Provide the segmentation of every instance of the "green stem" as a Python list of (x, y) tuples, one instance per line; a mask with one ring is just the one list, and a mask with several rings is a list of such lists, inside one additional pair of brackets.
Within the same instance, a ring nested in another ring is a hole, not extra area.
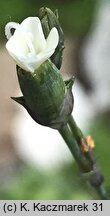
[[(93, 175), (90, 174), (89, 178), (89, 180), (90, 184), (94, 187), (101, 199), (107, 200), (108, 198), (106, 190), (102, 184), (103, 183), (103, 179), (104, 179), (102, 175), (101, 175), (96, 163), (96, 160), (91, 149), (86, 152), (85, 153), (81, 152), (86, 158), (86, 160), (88, 160), (91, 165), (91, 168), (90, 173), (91, 173), (92, 171)], [(76, 140), (77, 144), (79, 147), (80, 149), (81, 147), (81, 142), (83, 138), (84, 140), (84, 136), (82, 132), (78, 127), (72, 116), (70, 116), (68, 123), (70, 129), (75, 140)]]
[(68, 123), (71, 129), (72, 133), (73, 133), (76, 140), (78, 144), (79, 146), (80, 144), (81, 139), (85, 138), (84, 137), (83, 133), (81, 132), (80, 127), (79, 129), (72, 115), (69, 117), (69, 119)]
[(99, 198), (100, 196), (102, 200), (109, 200), (109, 196), (108, 198), (107, 193), (104, 186), (103, 185), (99, 185), (101, 186), (99, 187), (94, 188), (96, 189), (97, 193), (99, 196)]
[[(78, 126), (77, 125), (72, 115), (71, 115), (68, 122), (70, 128), (72, 132), (74, 137), (75, 137), (76, 140), (78, 145), (81, 147), (81, 141), (85, 139), (85, 138), (82, 132)], [(91, 164), (92, 167), (96, 162), (96, 160), (90, 148), (87, 152), (84, 152), (85, 157), (88, 159)]]
[(66, 126), (62, 127), (59, 131), (59, 132), (65, 141), (69, 148), (71, 152), (74, 157), (74, 158), (79, 166), (81, 171), (85, 172), (89, 172), (90, 170), (90, 164), (89, 162), (82, 154), (79, 147), (72, 134), (72, 133), (69, 128), (67, 124)]

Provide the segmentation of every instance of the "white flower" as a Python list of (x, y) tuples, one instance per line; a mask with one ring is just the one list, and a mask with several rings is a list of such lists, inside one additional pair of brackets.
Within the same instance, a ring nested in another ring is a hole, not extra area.
[[(52, 56), (58, 44), (59, 38), (58, 32), (56, 28), (52, 28), (47, 38), (48, 39), (45, 39), (40, 20), (38, 17), (27, 17), (21, 24), (13, 22), (9, 22), (6, 26), (5, 28), (5, 32), (7, 39), (9, 39), (7, 43), (6, 42), (6, 47), (9, 53), (20, 67), (25, 70), (32, 72), (34, 72), (41, 64)], [(11, 30), (14, 29), (16, 30), (12, 36)]]

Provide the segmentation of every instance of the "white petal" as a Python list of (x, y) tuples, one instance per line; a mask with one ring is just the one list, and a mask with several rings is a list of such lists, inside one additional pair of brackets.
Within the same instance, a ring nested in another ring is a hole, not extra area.
[(30, 66), (27, 61), (27, 58), (25, 57), (17, 56), (19, 55), (15, 56), (17, 55), (12, 53), (10, 55), (12, 56), (18, 66), (25, 70), (25, 71), (34, 72), (34, 71), (33, 67)]
[(6, 47), (8, 51), (10, 54), (10, 56), (12, 52), (14, 56), (15, 53), (16, 57), (18, 55), (19, 56), (23, 56), (27, 55), (27, 54), (29, 50), (28, 51), (28, 47), (26, 43), (26, 42), (22, 36), (23, 35), (18, 35), (16, 36), (12, 36), (6, 44)]
[(33, 72), (43, 63), (48, 59), (49, 59), (52, 54), (53, 54), (54, 50), (52, 50), (48, 52), (41, 52), (41, 53), (37, 55), (33, 55), (32, 53), (28, 54), (28, 56), (24, 58), (19, 58), (20, 62), (19, 63), (19, 67), (20, 65), (21, 64), (22, 64), (22, 68), (27, 70), (28, 71)]
[(29, 17), (27, 18), (21, 23), (20, 28), (21, 32), (27, 33), (31, 33), (33, 36), (33, 44), (35, 48), (37, 53), (45, 49), (46, 45), (46, 42), (43, 32), (40, 20), (38, 17)]
[(48, 51), (55, 50), (55, 49), (57, 46), (59, 41), (59, 37), (57, 29), (55, 27), (53, 28), (52, 28), (47, 39), (46, 50)]
[(24, 37), (26, 42), (29, 49), (29, 52), (33, 54), (36, 54), (35, 45), (34, 47), (33, 39), (33, 35), (30, 33), (24, 33), (23, 36)]
[(9, 22), (5, 27), (5, 34), (8, 40), (9, 39), (10, 39), (12, 35), (11, 30), (12, 29), (17, 29), (18, 28), (20, 24), (15, 22)]
[(52, 50), (48, 52), (42, 52), (39, 54), (35, 56), (30, 54), (26, 59), (26, 61), (29, 69), (30, 68), (31, 68), (31, 72), (33, 72), (43, 63), (51, 57), (54, 52), (54, 50)]
[[(10, 54), (14, 59), (19, 66), (25, 70), (32, 72), (33, 72), (44, 62), (52, 56), (58, 44), (59, 38), (58, 32), (56, 28), (55, 27), (51, 30), (47, 39), (46, 41), (42, 30), (42, 28), (41, 23), (38, 17), (29, 17), (24, 20), (20, 25), (15, 23), (11, 23), (7, 25), (6, 29), (6, 33), (7, 37), (11, 37), (7, 43), (6, 46), (7, 49)], [(16, 28), (16, 29), (13, 36), (11, 36), (11, 28)]]
[(50, 58), (53, 54), (55, 50), (51, 50), (47, 52), (47, 51), (41, 53), (37, 55), (37, 67), (38, 67), (44, 62)]

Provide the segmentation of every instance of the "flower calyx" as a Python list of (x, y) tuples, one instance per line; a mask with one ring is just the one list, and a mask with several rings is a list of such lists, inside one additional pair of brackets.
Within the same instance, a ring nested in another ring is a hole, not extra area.
[(17, 73), (20, 86), (23, 96), (15, 98), (13, 97), (11, 98), (23, 106), (28, 112), (34, 120), (38, 123), (55, 129), (59, 129), (66, 124), (71, 113), (73, 108), (73, 96), (71, 91), (71, 87), (72, 86), (68, 87), (67, 86), (63, 80), (61, 75), (56, 67), (52, 62), (48, 60), (48, 61), (45, 62), (33, 73), (28, 72), (24, 70), (19, 67), (17, 67)]

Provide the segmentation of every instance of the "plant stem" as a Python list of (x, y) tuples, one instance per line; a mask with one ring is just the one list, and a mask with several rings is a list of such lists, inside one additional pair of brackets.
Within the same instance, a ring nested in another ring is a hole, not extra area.
[[(91, 168), (91, 169), (88, 180), (89, 180), (89, 183), (94, 187), (101, 199), (107, 200), (108, 198), (106, 190), (102, 184), (104, 179), (102, 175), (101, 175), (96, 162), (96, 158), (94, 157), (92, 149), (88, 149), (88, 151), (86, 152), (82, 152), (82, 153), (90, 163), (92, 167)], [(86, 146), (87, 144), (85, 140), (85, 138), (82, 132), (78, 127), (74, 119), (71, 114), (69, 119), (68, 124), (73, 135), (77, 143), (77, 144), (80, 148), (81, 150), (81, 147), (82, 139), (85, 143)]]
[[(82, 132), (81, 130), (77, 125), (72, 115), (71, 115), (68, 122), (70, 129), (72, 132), (74, 137), (77, 142), (77, 143), (81, 149), (81, 147), (82, 139), (85, 143), (86, 146), (87, 144), (85, 138), (85, 137)], [(94, 166), (96, 163), (96, 159), (93, 154), (92, 150), (89, 148), (88, 151), (83, 152), (83, 153), (87, 159), (88, 159), (91, 164), (91, 166)]]
[(99, 186), (101, 187), (96, 187), (97, 195), (98, 193), (99, 197), (101, 197), (102, 200), (109, 200), (109, 196), (108, 198), (107, 193), (104, 186), (102, 185)]
[(79, 166), (80, 170), (83, 170), (83, 172), (89, 172), (90, 170), (90, 164), (87, 160), (82, 154), (78, 145), (77, 144), (77, 143), (72, 134), (72, 133), (69, 128), (67, 124), (66, 126), (62, 127), (59, 131), (59, 132), (65, 141), (71, 152), (74, 158), (77, 162)]
[(108, 197), (105, 189), (103, 185), (102, 184), (104, 179), (102, 175), (101, 175), (96, 163), (96, 160), (93, 154), (92, 149), (88, 149), (88, 151), (84, 152), (81, 149), (82, 145), (81, 147), (82, 139), (85, 143), (86, 146), (87, 144), (85, 138), (82, 132), (77, 126), (72, 116), (70, 116), (68, 123), (68, 124), (61, 128), (59, 131), (61, 135), (65, 141), (78, 165), (83, 175), (85, 175), (85, 173), (88, 177), (87, 179), (91, 185), (95, 190), (102, 200), (108, 200)]

